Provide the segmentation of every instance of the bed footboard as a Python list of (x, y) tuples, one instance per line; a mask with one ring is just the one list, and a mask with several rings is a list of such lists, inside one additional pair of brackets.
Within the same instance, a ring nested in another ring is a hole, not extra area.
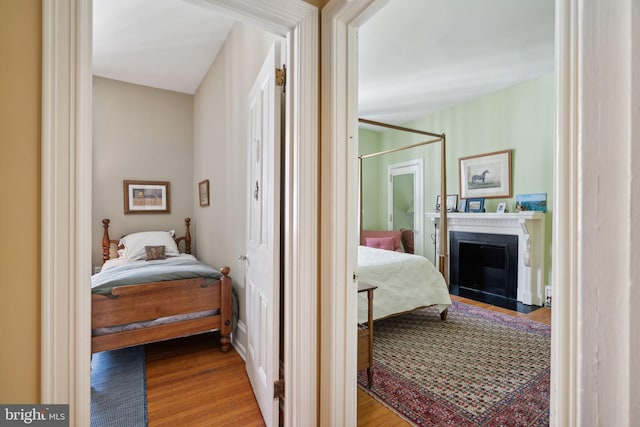
[(197, 318), (178, 321), (92, 337), (92, 353), (144, 344), (218, 330), (220, 334), (221, 351), (226, 352), (230, 347), (230, 337), (232, 330), (232, 287), (228, 266), (221, 269), (223, 276), (218, 280), (202, 278), (188, 279), (115, 287), (111, 296), (92, 294), (92, 329), (112, 327), (150, 321), (160, 318), (210, 311), (216, 313)]

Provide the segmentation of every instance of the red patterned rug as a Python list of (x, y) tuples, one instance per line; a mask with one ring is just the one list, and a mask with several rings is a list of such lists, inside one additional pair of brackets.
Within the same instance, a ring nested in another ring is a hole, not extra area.
[(359, 372), (358, 381), (362, 388), (416, 426), (547, 426), (549, 421), (550, 363), (550, 326), (482, 309), (455, 301), (450, 308), (447, 321), (442, 322), (434, 307), (374, 322), (374, 381), (371, 389), (367, 388), (366, 371)]

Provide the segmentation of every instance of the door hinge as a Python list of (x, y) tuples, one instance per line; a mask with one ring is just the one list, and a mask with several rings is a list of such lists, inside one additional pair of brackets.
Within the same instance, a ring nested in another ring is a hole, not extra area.
[(279, 380), (274, 381), (274, 394), (273, 398), (275, 399), (279, 398), (284, 399), (284, 388), (285, 384), (283, 379), (279, 379)]
[(286, 87), (286, 66), (287, 65), (283, 64), (282, 68), (276, 68), (276, 74), (275, 78), (277, 87), (278, 86), (282, 86), (284, 91)]
[(353, 275), (353, 281), (358, 281), (358, 279), (359, 277), (357, 272), (354, 272)]

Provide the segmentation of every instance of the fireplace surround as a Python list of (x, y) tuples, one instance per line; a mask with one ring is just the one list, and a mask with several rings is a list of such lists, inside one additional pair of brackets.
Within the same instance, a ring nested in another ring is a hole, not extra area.
[[(517, 238), (517, 283), (515, 301), (524, 305), (542, 306), (544, 302), (544, 281), (545, 213), (530, 211), (515, 213), (447, 213), (447, 220), (449, 235), (449, 249), (451, 254), (451, 232), (461, 232), (479, 234), (513, 236)], [(427, 213), (425, 217), (437, 226), (439, 225), (439, 213)], [(452, 255), (449, 259), (449, 271), (450, 285), (457, 286), (452, 280), (451, 261)], [(439, 233), (436, 231), (436, 253), (438, 253), (439, 243)]]
[(517, 308), (518, 235), (476, 233), (457, 231), (450, 231), (450, 283), (451, 293), (483, 301), (506, 308)]

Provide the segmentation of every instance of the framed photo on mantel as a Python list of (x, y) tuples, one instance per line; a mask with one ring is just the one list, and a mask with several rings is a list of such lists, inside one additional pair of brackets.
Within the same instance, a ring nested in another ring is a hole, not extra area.
[(485, 211), (484, 206), (484, 202), (485, 202), (484, 198), (468, 198), (467, 201), (466, 208), (466, 212), (476, 213), (480, 213)]

